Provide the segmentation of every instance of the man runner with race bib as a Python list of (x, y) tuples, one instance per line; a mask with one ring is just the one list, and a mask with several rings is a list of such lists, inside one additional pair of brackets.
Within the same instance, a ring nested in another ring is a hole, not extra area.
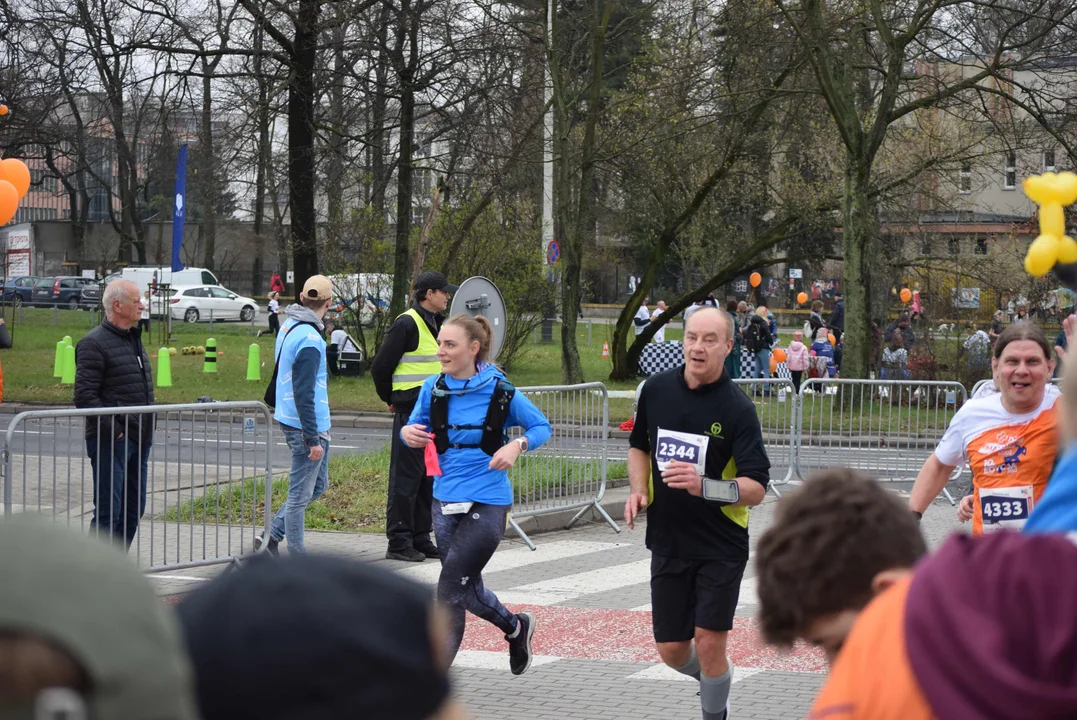
[(993, 376), (1000, 393), (968, 400), (952, 419), (940, 443), (921, 469), (911, 494), (909, 507), (919, 517), (943, 489), (953, 470), (966, 461), (972, 473), (974, 493), (961, 501), (957, 515), (962, 522), (972, 519), (974, 536), (1000, 529), (1021, 529), (1047, 486), (1058, 450), (1055, 407), (1061, 395), (1056, 387), (1048, 384), (1054, 368), (1053, 352), (1041, 328), (1031, 323), (1021, 323), (1006, 327), (996, 343), (992, 362)]
[(665, 664), (700, 681), (700, 696), (704, 720), (727, 720), (732, 669), (725, 654), (728, 634), (732, 628), (742, 578), (749, 554), (748, 527), (749, 507), (763, 502), (769, 480), (769, 465), (754, 404), (724, 372), (724, 362), (733, 345), (733, 321), (728, 313), (707, 306), (694, 312), (684, 326), (684, 366), (651, 376), (642, 388), (630, 441), (628, 468), (631, 489), (624, 515), (631, 529), (638, 514), (647, 507), (647, 547), (652, 551), (651, 574), (652, 619), (657, 651)]

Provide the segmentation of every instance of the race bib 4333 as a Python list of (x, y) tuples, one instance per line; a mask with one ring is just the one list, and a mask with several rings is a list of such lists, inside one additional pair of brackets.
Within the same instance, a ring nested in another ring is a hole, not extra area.
[(1009, 488), (984, 488), (979, 491), (979, 502), (984, 532), (1006, 528), (1011, 529), (1020, 529), (1026, 522), (1033, 508), (1033, 486), (1020, 486)]

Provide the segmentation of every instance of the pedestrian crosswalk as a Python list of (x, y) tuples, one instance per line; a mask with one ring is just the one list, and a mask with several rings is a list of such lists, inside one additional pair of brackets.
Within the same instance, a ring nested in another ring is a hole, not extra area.
[[(524, 546), (500, 550), (494, 554), (484, 571), (484, 577), (500, 571), (518, 569), (541, 563), (552, 562), (618, 548), (633, 547), (630, 543), (618, 543), (571, 541), (556, 541), (538, 545), (534, 551)], [(435, 583), (440, 573), (440, 565), (436, 563), (424, 563), (399, 570), (401, 574), (420, 582)]]
[[(504, 548), (495, 553), (483, 573), (484, 583), (513, 611), (528, 609), (538, 618), (533, 667), (549, 666), (565, 661), (623, 662), (623, 679), (646, 682), (680, 681), (686, 679), (661, 663), (654, 646), (650, 612), (650, 552), (640, 543), (561, 539), (541, 543), (535, 552), (523, 546)], [(735, 668), (735, 683), (769, 669), (817, 672), (824, 668), (822, 658), (805, 648), (783, 657), (765, 648), (760, 641), (753, 616), (758, 602), (754, 577), (743, 579), (734, 630), (730, 633), (729, 654)], [(463, 645), (453, 666), (458, 670), (504, 672), (508, 665), (507, 646), (500, 630), (470, 615)], [(436, 584), (440, 571), (439, 563), (426, 562), (410, 566), (392, 565), (401, 574), (428, 585)]]

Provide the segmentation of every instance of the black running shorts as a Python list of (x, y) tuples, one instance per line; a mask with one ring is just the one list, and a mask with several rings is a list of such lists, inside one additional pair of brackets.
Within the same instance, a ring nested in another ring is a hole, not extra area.
[(714, 631), (731, 631), (738, 600), (741, 581), (748, 559), (728, 560), (685, 560), (652, 554), (651, 572), (652, 621), (655, 641), (660, 643), (689, 641), (694, 638), (696, 627)]

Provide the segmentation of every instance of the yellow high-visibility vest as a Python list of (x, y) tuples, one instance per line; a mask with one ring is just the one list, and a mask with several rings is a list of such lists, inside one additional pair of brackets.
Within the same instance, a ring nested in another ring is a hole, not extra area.
[(410, 309), (398, 317), (409, 316), (415, 321), (419, 334), (419, 341), (416, 349), (403, 355), (392, 376), (392, 391), (403, 391), (421, 386), (425, 379), (441, 372), (441, 363), (437, 360), (438, 343), (425, 321), (417, 310)]

